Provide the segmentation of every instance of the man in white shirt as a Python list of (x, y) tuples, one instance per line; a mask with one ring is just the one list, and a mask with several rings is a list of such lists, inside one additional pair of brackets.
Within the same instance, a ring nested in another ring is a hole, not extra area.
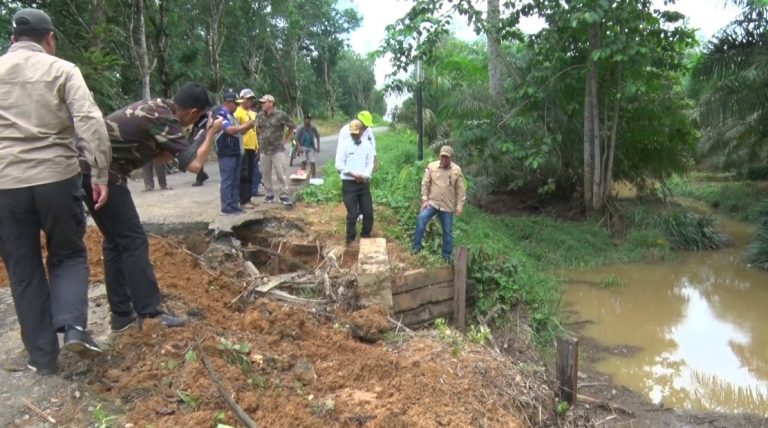
[(354, 241), (356, 237), (356, 224), (358, 215), (362, 214), (363, 218), (362, 223), (361, 238), (370, 237), (374, 220), (372, 199), (369, 184), (373, 169), (374, 153), (373, 145), (364, 142), (362, 138), (364, 125), (358, 119), (351, 121), (347, 127), (349, 138), (342, 140), (341, 133), (337, 150), (335, 164), (342, 181), (342, 196), (347, 211), (346, 224), (346, 240), (348, 244)]

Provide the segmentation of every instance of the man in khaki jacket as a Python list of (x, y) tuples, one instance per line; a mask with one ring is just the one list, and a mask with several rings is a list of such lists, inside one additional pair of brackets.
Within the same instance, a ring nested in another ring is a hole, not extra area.
[(463, 175), (460, 167), (452, 161), (453, 149), (447, 145), (440, 148), (440, 160), (432, 162), (427, 166), (421, 186), (422, 200), (421, 212), (418, 217), (416, 230), (413, 242), (413, 251), (415, 255), (422, 250), (422, 240), (427, 224), (435, 214), (439, 216), (442, 229), (442, 257), (447, 261), (451, 259), (453, 239), (452, 232), (454, 211), (457, 216), (462, 214), (465, 197), (465, 189)]
[[(22, 9), (13, 16), (12, 46), (0, 59), (0, 147), (0, 252), (9, 276), (12, 295), (30, 368), (41, 374), (53, 374), (57, 370), (59, 350), (57, 332), (64, 332), (64, 348), (88, 358), (102, 353), (86, 331), (88, 302), (87, 293), (89, 272), (84, 237), (86, 225), (83, 203), (85, 198), (92, 198), (96, 208), (102, 207), (107, 199), (107, 180), (111, 151), (103, 118), (77, 66), (55, 57), (56, 43), (55, 30), (49, 17), (38, 9)], [(80, 169), (74, 139), (78, 134), (87, 150), (94, 183), (91, 194), (85, 195), (81, 187)], [(40, 230), (46, 235), (47, 262), (44, 266), (40, 245)]]

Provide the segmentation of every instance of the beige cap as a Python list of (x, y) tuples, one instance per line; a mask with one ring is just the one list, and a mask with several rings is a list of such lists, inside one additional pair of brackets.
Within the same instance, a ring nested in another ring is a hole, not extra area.
[(447, 156), (452, 158), (453, 154), (453, 149), (449, 146), (447, 145), (445, 145), (441, 147), (440, 152), (439, 151), (440, 156)]
[(268, 94), (264, 95), (258, 100), (261, 102), (261, 103), (269, 101), (273, 103), (275, 103), (275, 99), (272, 95)]
[(363, 125), (361, 121), (356, 119), (350, 122), (349, 126), (349, 130), (350, 134), (360, 134), (362, 131)]

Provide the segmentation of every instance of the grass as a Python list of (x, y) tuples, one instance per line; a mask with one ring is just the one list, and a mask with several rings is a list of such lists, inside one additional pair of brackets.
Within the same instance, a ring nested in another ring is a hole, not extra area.
[(758, 208), (760, 219), (758, 230), (747, 248), (746, 261), (751, 265), (764, 270), (768, 270), (768, 202), (763, 202)]
[[(334, 135), (338, 134), (340, 128), (344, 126), (348, 120), (347, 118), (342, 115), (332, 119), (328, 118), (313, 118), (311, 123), (317, 127), (321, 137), (325, 136)], [(304, 122), (298, 121), (296, 126), (302, 126)]]
[[(470, 276), (478, 286), (478, 298), (476, 310), (484, 314), (499, 303), (508, 311), (518, 304), (524, 304), (530, 314), (539, 343), (548, 346), (561, 328), (557, 316), (563, 285), (554, 273), (558, 269), (570, 267), (588, 267), (602, 264), (643, 260), (654, 254), (663, 256), (669, 253), (669, 243), (660, 232), (649, 225), (630, 232), (622, 242), (615, 242), (605, 228), (594, 222), (565, 222), (542, 216), (517, 217), (495, 216), (468, 205), (463, 215), (454, 219), (455, 246), (467, 246), (470, 253)], [(415, 226), (420, 203), (420, 183), (426, 163), (436, 155), (427, 153), (427, 161), (416, 162), (416, 136), (410, 131), (391, 131), (377, 136), (377, 149), (380, 168), (374, 175), (371, 185), (374, 202), (378, 207), (376, 214), (383, 222), (377, 221), (375, 227), (385, 224), (391, 225), (382, 231), (385, 235), (408, 248)], [(299, 196), (310, 203), (339, 203), (341, 198), (340, 181), (332, 163), (325, 167), (325, 183), (321, 186), (311, 186), (304, 189)], [(440, 245), (440, 229), (436, 221), (426, 233), (421, 260), (426, 264), (439, 263)]]
[(768, 189), (752, 181), (709, 181), (711, 177), (698, 174), (687, 177), (676, 176), (665, 182), (666, 186), (673, 196), (687, 197), (705, 202), (711, 207), (733, 219), (754, 222), (760, 221), (759, 204), (768, 198)]

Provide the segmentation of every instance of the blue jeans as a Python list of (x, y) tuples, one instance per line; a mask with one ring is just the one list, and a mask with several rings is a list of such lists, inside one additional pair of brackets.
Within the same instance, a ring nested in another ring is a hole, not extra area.
[(252, 179), (251, 193), (254, 197), (257, 195), (260, 184), (262, 180), (262, 174), (260, 168), (260, 150), (256, 150), (254, 157)]
[(242, 161), (242, 156), (236, 156), (232, 157), (220, 157), (218, 161), (221, 181), (220, 189), (221, 209), (222, 213), (232, 213), (241, 211), (239, 203), (239, 195), (240, 177)]
[(449, 261), (452, 253), (453, 238), (452, 234), (453, 212), (441, 211), (430, 205), (426, 208), (421, 210), (417, 219), (417, 225), (412, 247), (414, 253), (419, 253), (422, 248), (422, 239), (428, 223), (435, 215), (439, 215), (442, 231), (442, 258)]

